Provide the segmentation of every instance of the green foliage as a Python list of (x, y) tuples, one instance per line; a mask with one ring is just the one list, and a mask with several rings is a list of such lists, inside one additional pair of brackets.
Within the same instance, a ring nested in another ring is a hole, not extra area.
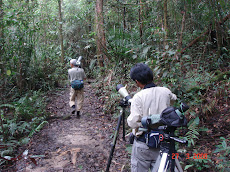
[[(205, 68), (202, 64), (204, 62), (199, 62), (202, 67), (196, 68), (193, 64), (191, 56), (182, 56), (182, 58), (177, 60), (175, 56), (176, 51), (168, 49), (165, 53), (160, 53), (155, 52), (155, 56), (151, 62), (151, 58), (149, 58), (148, 63), (153, 69), (157, 78), (154, 79), (169, 87), (177, 95), (178, 99), (184, 101), (189, 104), (190, 108), (188, 117), (189, 121), (188, 126), (188, 130), (185, 136), (188, 141), (188, 147), (184, 148), (185, 152), (190, 151), (193, 153), (198, 152), (202, 152), (202, 146), (199, 145), (199, 139), (205, 131), (209, 130), (203, 124), (203, 120), (208, 120), (208, 117), (205, 118), (204, 114), (207, 115), (208, 114), (217, 115), (216, 111), (217, 103), (216, 99), (222, 99), (227, 100), (227, 94), (226, 90), (228, 81), (228, 72), (214, 72), (209, 70), (209, 68)], [(217, 155), (209, 155), (207, 159), (194, 159), (190, 157), (190, 159), (186, 160), (186, 164), (185, 169), (191, 170), (194, 169), (201, 171), (213, 168), (218, 168), (214, 166), (213, 157)], [(222, 149), (218, 149), (219, 153), (218, 164), (219, 169), (225, 172), (229, 165), (226, 161), (224, 152), (220, 151)], [(219, 146), (226, 145), (223, 141)], [(215, 94), (210, 95), (210, 91)], [(200, 120), (202, 120), (202, 125), (200, 121)]]
[(20, 98), (15, 104), (15, 114), (16, 120), (30, 121), (32, 118), (41, 116), (45, 116), (45, 97), (40, 96), (43, 95), (38, 91), (34, 91), (34, 92), (26, 94), (25, 97)]
[(199, 121), (199, 117), (197, 117), (193, 120), (190, 120), (189, 124), (188, 122), (188, 130), (189, 130), (185, 135), (185, 136), (188, 141), (188, 147), (194, 146), (196, 142), (197, 139), (198, 141), (199, 137), (198, 138), (199, 134), (199, 127), (198, 129)]
[(97, 66), (97, 59), (94, 59), (90, 61), (90, 65), (89, 65), (88, 69), (86, 68), (85, 72), (88, 78), (100, 78), (101, 76), (101, 70), (103, 70), (103, 69)]
[[(204, 171), (211, 168), (212, 161), (211, 160), (208, 156), (207, 159), (202, 157), (203, 158), (196, 158), (193, 156), (191, 156), (187, 161), (187, 163), (190, 165), (186, 165), (184, 170), (186, 170), (190, 168), (191, 168), (195, 169), (199, 171)], [(195, 150), (194, 153), (197, 154), (198, 154), (197, 150)]]
[[(46, 104), (45, 100), (45, 96), (38, 91), (34, 91), (26, 94), (25, 97), (20, 98), (18, 101), (11, 104), (4, 104), (0, 106), (1, 110), (1, 114), (0, 139), (1, 143), (0, 146), (3, 146), (4, 148), (0, 150), (1, 156), (8, 156), (13, 154), (16, 147), (23, 144), (27, 144), (30, 140), (34, 133), (39, 132), (45, 124), (47, 124), (46, 118), (48, 114), (46, 113), (45, 108)], [(0, 164), (2, 164), (6, 161), (2, 160), (1, 159)]]
[[(1, 79), (0, 83), (3, 87), (0, 91), (2, 99), (0, 101), (3, 103), (13, 101), (19, 96), (23, 96), (23, 93), (29, 90), (40, 90), (38, 89), (47, 90), (52, 89), (63, 84), (66, 79), (66, 69), (63, 65), (59, 63), (58, 52), (58, 48), (59, 42), (54, 40), (58, 40), (58, 34), (55, 20), (56, 14), (54, 6), (58, 3), (54, 1), (49, 1), (45, 4), (35, 1), (29, 1), (25, 2), (21, 1), (3, 1), (3, 8), (4, 14), (1, 20), (3, 23), (3, 28), (1, 25), (1, 33), (3, 33), (1, 40), (4, 44), (4, 51), (1, 47), (1, 52), (0, 65), (4, 64), (4, 68), (1, 67)], [(47, 10), (49, 13), (41, 10)], [(42, 17), (46, 20), (41, 20)], [(50, 7), (53, 9), (49, 11)]]
[(230, 153), (230, 146), (228, 146), (230, 143), (230, 141), (229, 140), (224, 138), (225, 137), (220, 137), (220, 141), (221, 140), (217, 146), (216, 144), (216, 149), (213, 153), (213, 157), (214, 155), (216, 159), (217, 158), (216, 162), (217, 164), (216, 169), (217, 167), (218, 171), (225, 172), (225, 171), (229, 171), (230, 169), (229, 155)]
[(125, 33), (119, 28), (117, 29), (111, 29), (109, 33), (108, 40), (109, 44), (108, 45), (108, 52), (111, 57), (112, 57), (112, 61), (119, 62), (120, 60), (132, 62), (136, 58), (138, 49), (142, 46), (138, 44), (134, 44), (134, 41), (133, 43), (132, 39), (129, 34)]

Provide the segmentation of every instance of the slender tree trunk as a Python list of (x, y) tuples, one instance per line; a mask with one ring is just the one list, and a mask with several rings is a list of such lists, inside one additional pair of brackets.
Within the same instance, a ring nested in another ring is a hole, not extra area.
[(164, 42), (164, 50), (167, 44), (168, 45), (167, 41), (168, 37), (168, 26), (167, 22), (168, 24), (167, 17), (167, 0), (164, 0), (164, 29), (165, 33)]
[(140, 41), (141, 45), (143, 42), (143, 26), (142, 13), (143, 9), (142, 4), (142, 0), (139, 0), (139, 27)]
[[(223, 19), (224, 21), (224, 18), (221, 12), (222, 11), (223, 11), (221, 8), (220, 3), (217, 1), (215, 1), (215, 3), (217, 6), (219, 16), (221, 17), (220, 20), (219, 24), (220, 28), (222, 28), (221, 30), (223, 34), (223, 37), (227, 38), (228, 36), (227, 31), (228, 33), (227, 29), (228, 30), (226, 26), (226, 24), (225, 26)], [(226, 40), (228, 44), (229, 46), (230, 44), (230, 39), (226, 39)], [(227, 5), (226, 3), (225, 5)], [(221, 26), (222, 24), (222, 27)]]
[(126, 18), (125, 20), (126, 14), (126, 7), (123, 7), (123, 29), (125, 33), (126, 27)]
[(1, 94), (4, 92), (5, 84), (5, 74), (4, 67), (2, 61), (3, 63), (3, 52), (4, 42), (3, 25), (3, 4), (2, 0), (0, 0), (0, 66), (1, 74), (0, 76), (2, 81), (1, 81), (3, 85), (2, 86), (1, 88), (0, 86), (0, 98), (1, 96), (3, 100), (1, 101), (4, 101), (4, 97), (3, 99), (4, 96)]
[[(18, 83), (20, 95), (22, 93), (23, 89), (23, 64), (19, 58), (19, 64), (18, 62), (19, 66), (19, 70), (18, 68), (19, 72), (19, 76), (18, 79), (19, 77)], [(21, 52), (20, 55), (22, 58)]]
[(0, 0), (0, 60), (2, 61), (3, 48), (4, 46), (3, 47), (4, 42), (3, 33), (3, 4), (2, 0)]
[(60, 36), (59, 34), (60, 38), (61, 52), (61, 63), (64, 63), (64, 52), (63, 37), (62, 22), (62, 10), (61, 12), (62, 8), (61, 4), (62, 6), (62, 1), (60, 0), (58, 0), (59, 10), (59, 32)]
[(96, 15), (96, 30), (97, 34), (96, 35), (97, 53), (97, 57), (99, 64), (100, 67), (103, 67), (104, 65), (104, 63), (107, 59), (107, 57), (105, 53), (107, 48), (106, 47), (106, 42), (104, 28), (103, 10), (103, 0), (96, 0), (96, 9), (95, 7)]
[[(47, 33), (46, 35), (47, 28), (46, 23), (47, 22), (43, 21), (43, 27), (44, 31), (43, 29), (44, 33), (43, 40), (44, 40), (45, 48), (47, 45)], [(45, 17), (44, 12), (45, 11), (44, 8), (46, 4), (47, 3), (41, 3), (41, 20), (44, 20)]]
[(184, 11), (182, 12), (183, 14), (181, 26), (181, 31), (179, 35), (181, 35), (179, 37), (177, 51), (175, 55), (176, 59), (179, 59), (178, 55), (182, 48), (183, 34), (185, 28), (185, 24), (186, 12), (186, 5), (184, 5)]
[(217, 57), (220, 58), (221, 54), (221, 49), (223, 45), (222, 44), (222, 35), (219, 22), (217, 21), (215, 21), (216, 34), (217, 42)]
[(185, 20), (186, 12), (183, 12), (183, 16), (182, 20), (181, 29), (180, 36), (178, 42), (178, 49), (177, 47), (178, 51), (180, 51), (182, 47), (183, 35), (184, 30), (185, 26)]

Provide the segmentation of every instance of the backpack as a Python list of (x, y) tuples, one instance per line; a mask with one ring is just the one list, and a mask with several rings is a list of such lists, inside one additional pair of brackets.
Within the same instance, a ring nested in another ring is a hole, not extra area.
[(79, 90), (83, 88), (84, 87), (84, 83), (83, 80), (75, 80), (71, 82), (71, 87), (76, 90)]
[(160, 121), (164, 124), (168, 126), (176, 127), (187, 126), (187, 121), (184, 115), (179, 116), (177, 113), (177, 109), (173, 107), (169, 107), (165, 109), (161, 114), (161, 119)]
[(159, 140), (160, 136), (160, 133), (157, 131), (151, 130), (150, 132), (146, 132), (145, 135), (146, 143), (148, 147), (153, 148), (158, 148), (160, 144), (160, 138)]

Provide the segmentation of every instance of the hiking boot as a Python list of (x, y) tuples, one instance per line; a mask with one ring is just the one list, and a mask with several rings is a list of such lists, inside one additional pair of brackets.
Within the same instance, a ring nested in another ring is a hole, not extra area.
[(73, 105), (72, 108), (73, 108), (71, 112), (73, 114), (75, 114), (76, 108), (75, 110), (75, 105)]
[(80, 111), (77, 111), (77, 119), (80, 119)]

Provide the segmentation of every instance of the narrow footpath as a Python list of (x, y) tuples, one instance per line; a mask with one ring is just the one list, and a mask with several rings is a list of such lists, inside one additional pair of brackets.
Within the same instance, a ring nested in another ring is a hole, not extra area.
[[(95, 91), (90, 83), (91, 82), (86, 82), (84, 91), (85, 95), (84, 105), (81, 118), (77, 119), (75, 115), (71, 115), (71, 110), (68, 105), (69, 95), (69, 88), (63, 89), (63, 91), (59, 91), (54, 94), (49, 96), (50, 102), (47, 108), (51, 115), (51, 119), (47, 121), (50, 123), (44, 127), (40, 132), (34, 135), (29, 144), (19, 149), (19, 153), (27, 149), (29, 151), (29, 155), (34, 155), (37, 165), (34, 164), (31, 160), (27, 159), (21, 160), (16, 163), (16, 172), (100, 172), (105, 171), (111, 147), (113, 136), (117, 123), (117, 118), (113, 118), (112, 115), (105, 115), (103, 112), (103, 105), (95, 95)], [(120, 133), (117, 142), (112, 163), (110, 169), (111, 172), (125, 171), (129, 171), (130, 159), (126, 148), (127, 142), (122, 141), (122, 134)], [(119, 132), (123, 132), (121, 128)]]

